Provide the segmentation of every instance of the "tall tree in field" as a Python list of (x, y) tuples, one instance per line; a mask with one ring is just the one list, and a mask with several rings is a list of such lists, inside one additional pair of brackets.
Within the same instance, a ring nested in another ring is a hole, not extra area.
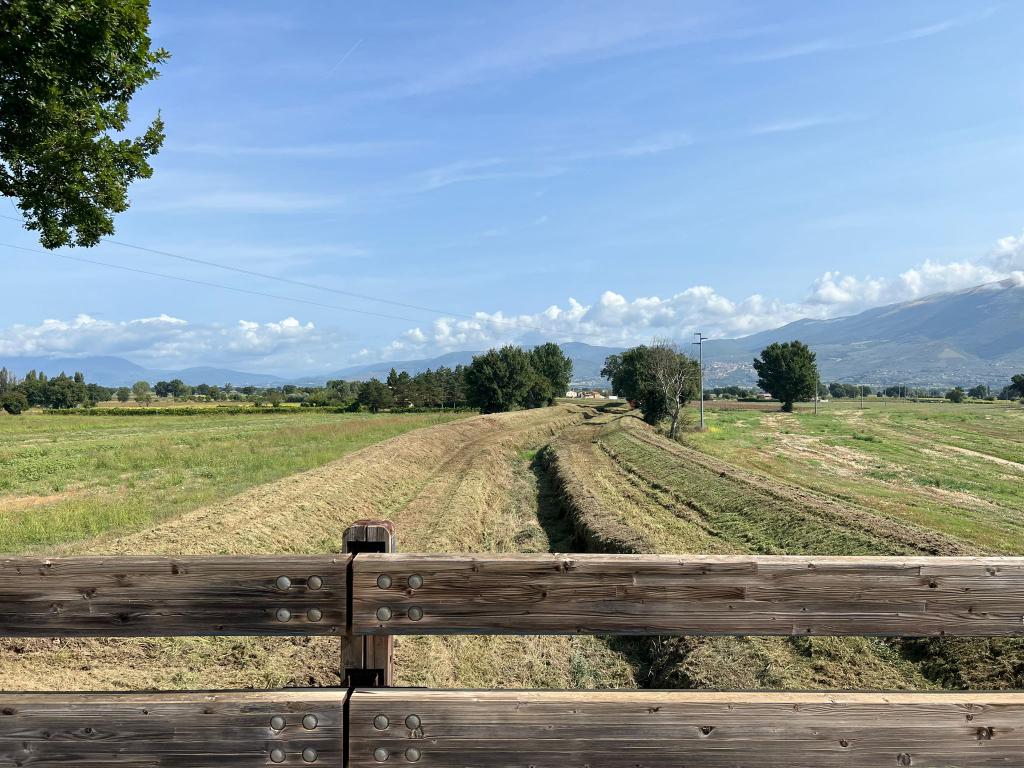
[(357, 400), (360, 405), (367, 408), (373, 413), (377, 413), (383, 408), (390, 407), (394, 402), (393, 392), (387, 385), (375, 378), (368, 381), (361, 384), (358, 391)]
[(137, 381), (132, 387), (132, 394), (135, 401), (140, 404), (148, 404), (152, 399), (152, 391), (149, 383), (145, 381)]
[(159, 114), (138, 138), (119, 136), (128, 126), (130, 100), (138, 89), (158, 76), (157, 66), (169, 58), (166, 50), (150, 50), (148, 0), (0, 0), (0, 195), (13, 198), (25, 217), (27, 229), (39, 231), (42, 245), (51, 249), (71, 244), (90, 246), (114, 232), (113, 215), (128, 209), (127, 188), (135, 179), (152, 176), (148, 159), (160, 149), (165, 135)]
[(485, 413), (509, 411), (514, 407), (522, 404), (535, 376), (529, 355), (520, 348), (512, 345), (496, 350), (491, 350), (484, 354), (475, 356), (465, 372), (467, 402)]
[(680, 417), (682, 410), (688, 402), (699, 395), (699, 367), (697, 362), (679, 351), (677, 346), (668, 342), (660, 342), (650, 346), (642, 345), (625, 350), (622, 354), (607, 357), (601, 374), (611, 381), (614, 393), (637, 404), (648, 423), (658, 424), (667, 418), (671, 419), (669, 434), (674, 438), (678, 431)]
[(647, 357), (645, 375), (662, 398), (670, 421), (669, 437), (675, 438), (678, 430), (680, 414), (685, 406), (690, 400), (699, 397), (700, 369), (697, 361), (681, 352), (676, 344), (669, 342), (661, 342), (650, 347)]
[(796, 340), (791, 342), (774, 343), (762, 350), (760, 357), (753, 361), (753, 366), (758, 375), (758, 383), (760, 387), (782, 402), (782, 411), (791, 412), (795, 401), (812, 399), (815, 394), (819, 377), (814, 354), (806, 344)]
[(1018, 397), (1024, 399), (1024, 373), (1012, 375), (1010, 387), (1011, 391), (1015, 392)]
[(557, 344), (549, 342), (533, 348), (529, 353), (531, 364), (538, 378), (532, 388), (534, 392), (534, 400), (541, 400), (540, 405), (553, 405), (555, 397), (564, 397), (568, 389), (573, 371), (573, 362), (562, 350)]

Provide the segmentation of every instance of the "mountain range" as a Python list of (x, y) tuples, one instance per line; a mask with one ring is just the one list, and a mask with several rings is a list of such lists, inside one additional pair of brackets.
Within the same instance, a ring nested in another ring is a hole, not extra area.
[[(750, 361), (771, 342), (798, 339), (810, 345), (816, 353), (822, 380), (883, 385), (900, 383), (917, 386), (1005, 384), (1011, 375), (1024, 371), (1024, 280), (1008, 280), (876, 308), (852, 316), (821, 320), (805, 319), (739, 339), (713, 340), (705, 344), (704, 353), (709, 385), (752, 385), (756, 380)], [(32, 369), (52, 374), (82, 370), (87, 380), (110, 386), (127, 386), (139, 380), (156, 381), (178, 378), (193, 386), (198, 383), (271, 386), (287, 383), (318, 384), (330, 379), (362, 380), (386, 377), (392, 367), (414, 374), (430, 368), (468, 364), (478, 351), (458, 351), (427, 359), (390, 361), (352, 366), (319, 376), (290, 378), (211, 367), (195, 367), (182, 370), (150, 370), (121, 357), (16, 357), (0, 359), (0, 363), (20, 376)], [(605, 384), (599, 373), (606, 357), (622, 349), (570, 342), (559, 345), (574, 362), (574, 384), (589, 386)]]

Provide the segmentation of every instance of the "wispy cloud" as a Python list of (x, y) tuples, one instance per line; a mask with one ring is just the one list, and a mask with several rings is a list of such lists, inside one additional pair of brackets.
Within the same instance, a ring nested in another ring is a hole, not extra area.
[(803, 56), (855, 50), (923, 39), (980, 21), (993, 15), (999, 8), (990, 7), (981, 11), (941, 20), (937, 22), (902, 31), (887, 37), (871, 39), (857, 40), (832, 37), (820, 38), (774, 49), (746, 54), (736, 57), (735, 61), (742, 63), (759, 63), (784, 60)]
[(687, 147), (693, 144), (693, 140), (688, 134), (681, 132), (667, 132), (648, 137), (623, 147), (613, 153), (628, 157), (656, 155), (682, 148)]
[(755, 126), (746, 131), (750, 135), (760, 135), (795, 132), (833, 125), (837, 125), (860, 121), (865, 118), (858, 116), (811, 116), (778, 121)]
[(473, 182), (521, 179), (534, 179), (549, 178), (564, 173), (564, 167), (542, 164), (531, 167), (519, 162), (501, 158), (489, 158), (481, 160), (460, 161), (418, 172), (409, 176), (406, 191), (418, 192), (431, 191), (452, 185)]
[(373, 157), (400, 152), (422, 146), (422, 142), (411, 141), (376, 141), (315, 143), (294, 145), (260, 146), (235, 143), (172, 143), (164, 151), (213, 156), (245, 156), (301, 158), (350, 158)]
[[(395, 65), (392, 83), (379, 86), (371, 95), (386, 98), (422, 96), (492, 81), (527, 76), (559, 66), (585, 61), (593, 61), (675, 46), (721, 34), (713, 18), (681, 11), (677, 2), (650, 2), (639, 5), (601, 2), (591, 4), (585, 13), (578, 13), (578, 7), (572, 4), (547, 4), (540, 13), (531, 14), (515, 6), (488, 6), (498, 14), (482, 25), (479, 18), (466, 20), (467, 30), (448, 30), (427, 41), (430, 45)], [(468, 50), (461, 44), (467, 39), (476, 39), (479, 44)]]

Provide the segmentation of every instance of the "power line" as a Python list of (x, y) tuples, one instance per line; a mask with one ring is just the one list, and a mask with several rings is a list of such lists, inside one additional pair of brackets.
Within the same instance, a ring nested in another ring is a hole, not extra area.
[[(108, 243), (144, 252), (233, 272), (303, 287), (370, 301), (447, 316), (456, 316), (466, 319), (476, 319), (474, 316), (462, 313), (452, 312), (373, 296), (331, 287), (234, 266), (200, 258), (187, 256), (163, 250), (151, 248), (108, 238), (101, 238), (102, 242)], [(1, 218), (24, 224), (23, 220), (19, 218), (0, 214)]]
[(80, 257), (39, 249), (0, 242), (0, 246), (27, 252), (47, 254), (68, 260), (95, 265), (156, 277), (175, 280), (183, 282), (285, 301), (291, 301), (318, 307), (413, 323), (418, 322), (411, 318), (346, 307), (248, 289), (157, 272)]
[[(560, 331), (522, 323), (514, 318), (479, 317), (469, 314), (426, 307), (315, 284), (278, 275), (273, 275), (243, 268), (106, 238), (100, 238), (104, 242), (144, 252), (260, 278), (370, 301), (436, 314), (443, 317), (454, 317), (485, 324), (506, 325), (512, 331), (519, 330), (597, 340), (607, 344), (605, 335), (577, 331)], [(416, 319), (333, 305), (297, 298), (238, 288), (231, 286), (148, 271), (59, 253), (52, 251), (0, 243), (3, 246), (25, 251), (57, 256), (65, 259), (207, 286), (326, 308), (338, 309), (343, 311), (414, 323), (422, 322)], [(24, 225), (24, 221), (17, 217), (0, 214), (0, 218), (9, 220)]]

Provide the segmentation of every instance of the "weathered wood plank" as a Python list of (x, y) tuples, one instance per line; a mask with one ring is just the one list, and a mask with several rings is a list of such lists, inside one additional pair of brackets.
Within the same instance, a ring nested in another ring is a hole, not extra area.
[(96, 557), (44, 559), (20, 557), (0, 559), (0, 636), (163, 636), (186, 635), (343, 635), (346, 628), (349, 555), (318, 556), (146, 557)]
[[(344, 638), (342, 648), (342, 662), (343, 678), (347, 686), (389, 686), (393, 685), (394, 641), (390, 635), (358, 635), (349, 627)], [(397, 548), (397, 538), (394, 524), (389, 521), (359, 520), (347, 529), (343, 534), (344, 551), (353, 555), (355, 559), (362, 553), (393, 553)]]
[(424, 768), (822, 768), (832, 766), (852, 768), (929, 768), (1019, 766), (1024, 762), (1024, 693), (859, 694), (660, 691), (618, 692), (500, 692), (356, 689), (349, 702), (349, 767), (358, 768), (414, 762)]
[(968, 558), (571, 555), (361, 555), (353, 562), (352, 628), (356, 633), (377, 634), (591, 634), (959, 636), (1024, 636), (1024, 558)]
[(326, 768), (343, 768), (344, 706), (349, 691), (320, 689), (256, 692), (143, 693), (112, 694), (0, 694), (0, 766), (103, 768), (114, 765), (138, 768), (242, 768), (273, 765), (314, 765)]

